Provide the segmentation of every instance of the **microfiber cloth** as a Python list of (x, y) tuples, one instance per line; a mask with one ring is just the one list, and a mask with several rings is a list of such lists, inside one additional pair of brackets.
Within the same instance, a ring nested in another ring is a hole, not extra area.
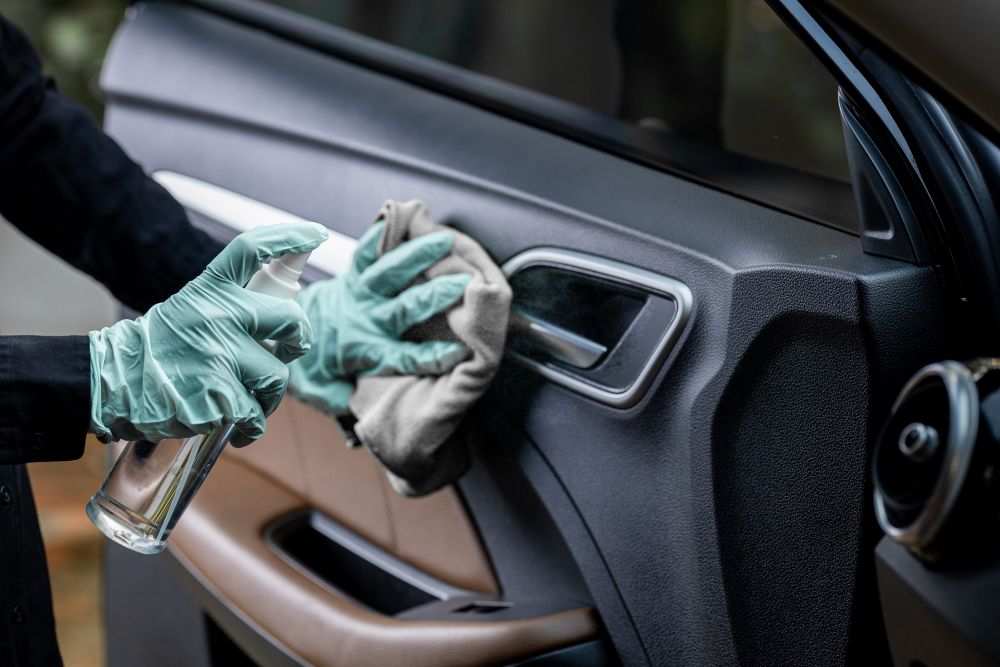
[(469, 467), (469, 455), (461, 427), (463, 417), (487, 389), (497, 371), (503, 354), (512, 294), (504, 274), (480, 245), (467, 235), (436, 223), (421, 200), (401, 203), (389, 200), (384, 204), (376, 221), (383, 220), (384, 226), (378, 249), (380, 257), (411, 238), (446, 229), (455, 236), (452, 252), (423, 274), (423, 280), (450, 273), (468, 273), (472, 276), (461, 301), (447, 312), (410, 329), (403, 337), (409, 340), (449, 340), (462, 342), (469, 350), (469, 356), (448, 373), (440, 376), (369, 376), (359, 378), (349, 403), (351, 411), (357, 420), (353, 427), (357, 440), (369, 450), (385, 469), (392, 487), (403, 496), (426, 495), (457, 480)]

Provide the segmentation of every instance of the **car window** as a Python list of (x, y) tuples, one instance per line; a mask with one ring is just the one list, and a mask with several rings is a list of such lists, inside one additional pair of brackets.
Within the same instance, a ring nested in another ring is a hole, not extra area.
[(856, 228), (834, 79), (762, 0), (587, 0), (277, 0), (272, 3), (336, 26), (536, 93), (559, 104), (548, 104), (523, 97), (501, 99), (499, 103), (531, 108), (537, 118), (559, 122), (568, 133), (597, 137), (602, 145), (766, 203), (852, 230)]

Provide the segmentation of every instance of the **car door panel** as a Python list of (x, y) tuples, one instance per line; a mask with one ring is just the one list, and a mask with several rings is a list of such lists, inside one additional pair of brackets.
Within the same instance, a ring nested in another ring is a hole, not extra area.
[[(395, 494), (373, 459), (362, 450), (348, 448), (334, 423), (326, 416), (290, 400), (268, 420), (267, 434), (260, 441), (261, 447), (233, 449), (225, 454), (234, 461), (253, 469), (296, 493), (306, 506), (316, 509), (379, 546), (433, 576), (454, 586), (492, 595), (499, 591), (487, 557), (456, 493), (449, 488), (416, 501), (409, 501)], [(233, 489), (234, 496), (253, 493), (253, 488)], [(186, 542), (181, 531), (178, 544)]]
[[(511, 360), (469, 419), (474, 469), (447, 497), (448, 531), (468, 521), (477, 528), (486, 556), (467, 530), (458, 531), (470, 569), (451, 568), (426, 544), (396, 554), (456, 585), (489, 591), (493, 575), (502, 598), (570, 600), (592, 603), (623, 664), (768, 662), (843, 663), (853, 645), (874, 631), (856, 622), (855, 612), (875, 591), (855, 585), (868, 528), (865, 474), (871, 419), (912, 370), (933, 357), (941, 327), (932, 316), (941, 291), (934, 270), (862, 253), (857, 236), (804, 220), (580, 144), (199, 9), (166, 3), (138, 4), (116, 38), (101, 82), (108, 96), (107, 128), (148, 170), (173, 172), (252, 198), (357, 239), (384, 198), (422, 198), (436, 218), (472, 235), (502, 264), (533, 248), (553, 247), (600, 257), (672, 279), (690, 290), (690, 315), (643, 397), (625, 409), (596, 402)], [(240, 523), (237, 497), (214, 492), (225, 480), (209, 482), (179, 532), (178, 549), (188, 556), (233, 529), (254, 540), (261, 589), (292, 581), (285, 562), (266, 549), (261, 521), (313, 504), (375, 542), (387, 546), (392, 509), (419, 522), (424, 501), (375, 499), (386, 487), (367, 463), (363, 496), (350, 490), (345, 455), (329, 455), (306, 473), (296, 470), (280, 424), (269, 425), (281, 440), (229, 456), (235, 472), (249, 480), (280, 480), (286, 490), (256, 522)], [(300, 630), (281, 639), (290, 652), (321, 664), (327, 655), (347, 659), (338, 641), (370, 643), (375, 655), (389, 655), (411, 638), (424, 647), (479, 640), (441, 637), (426, 625), (360, 612), (378, 632), (343, 635), (312, 600), (303, 599)], [(579, 616), (573, 631), (545, 650), (592, 637), (597, 626)], [(488, 653), (497, 664), (516, 659), (497, 642), (467, 656), (469, 665)], [(194, 214), (197, 222), (225, 239), (235, 231)], [(240, 591), (236, 607), (251, 605), (256, 584)], [(342, 448), (332, 435), (313, 444)]]
[(598, 625), (590, 609), (539, 610), (529, 618), (494, 619), (485, 622), (470, 614), (405, 621), (372, 611), (306, 575), (261, 536), (272, 521), (302, 508), (303, 500), (249, 467), (229, 461), (217, 468), (200, 493), (199, 504), (186, 519), (184, 532), (177, 535), (173, 553), (190, 572), (203, 580), (234, 608), (239, 610), (309, 665), (371, 665), (400, 664), (427, 665), (508, 664), (540, 653), (583, 642), (597, 635)]

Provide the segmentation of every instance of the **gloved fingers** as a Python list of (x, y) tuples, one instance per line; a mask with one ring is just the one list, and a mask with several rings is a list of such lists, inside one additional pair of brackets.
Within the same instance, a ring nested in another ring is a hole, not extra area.
[(321, 384), (311, 383), (290, 383), (288, 392), (297, 399), (324, 413), (334, 417), (349, 414), (349, 399), (353, 391), (353, 384), (349, 381), (341, 379), (333, 379)]
[(361, 285), (373, 292), (388, 297), (395, 296), (416, 278), (447, 255), (453, 246), (454, 239), (452, 234), (446, 230), (420, 236), (403, 244), (381, 257), (365, 270), (360, 277)]
[(335, 375), (339, 377), (352, 377), (378, 368), (382, 363), (385, 356), (386, 344), (394, 344), (398, 341), (386, 340), (381, 345), (377, 338), (373, 337), (364, 341), (346, 341), (342, 344), (336, 345), (335, 361), (332, 365), (336, 368)]
[(390, 301), (377, 307), (373, 315), (377, 322), (381, 322), (392, 336), (399, 337), (408, 329), (449, 308), (461, 299), (467, 286), (472, 278), (471, 274), (449, 274), (434, 278), (426, 282), (409, 288)]
[(237, 448), (241, 448), (251, 444), (263, 436), (263, 429), (259, 435), (248, 435), (237, 429), (233, 434), (230, 440), (231, 445)]
[(242, 323), (249, 335), (259, 342), (267, 340), (274, 341), (275, 345), (271, 351), (280, 361), (287, 363), (304, 355), (311, 348), (313, 337), (313, 330), (308, 318), (300, 305), (291, 299), (284, 299), (255, 294), (247, 292), (246, 307), (242, 313)]
[[(295, 342), (290, 344), (285, 342), (279, 342), (272, 345), (266, 346), (269, 352), (282, 363), (289, 363), (306, 355), (311, 348), (311, 342), (304, 346)], [(311, 341), (311, 328), (310, 333), (307, 338)]]
[(448, 372), (468, 356), (468, 350), (463, 344), (447, 341), (435, 341), (421, 342), (397, 341), (382, 350), (381, 361), (376, 367), (360, 372), (359, 375), (440, 375)]
[(265, 417), (271, 415), (278, 406), (283, 398), (289, 381), (289, 370), (287, 366), (279, 361), (271, 354), (262, 348), (257, 350), (248, 350), (237, 362), (241, 381), (246, 390), (250, 393), (257, 402), (262, 410)]
[(352, 266), (355, 273), (360, 274), (377, 260), (378, 256), (378, 247), (384, 225), (384, 221), (378, 221), (371, 226), (360, 239), (352, 260)]
[(233, 446), (238, 447), (246, 446), (263, 436), (265, 432), (265, 416), (262, 408), (257, 399), (245, 390), (241, 390), (241, 395), (232, 398), (228, 405), (224, 407), (224, 421), (235, 423), (235, 430), (230, 441)]
[(206, 269), (206, 273), (218, 279), (244, 286), (267, 260), (291, 253), (297, 254), (312, 251), (328, 238), (329, 234), (326, 228), (316, 223), (303, 222), (297, 223), (268, 225), (250, 230), (241, 234), (231, 241), (210, 263)]

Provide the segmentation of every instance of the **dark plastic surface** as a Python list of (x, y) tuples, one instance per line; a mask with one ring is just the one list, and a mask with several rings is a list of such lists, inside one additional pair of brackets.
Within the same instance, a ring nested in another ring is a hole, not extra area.
[[(476, 523), (504, 594), (516, 598), (530, 598), (544, 590), (546, 596), (576, 600), (582, 605), (593, 606), (593, 600), (563, 536), (567, 523), (556, 524), (550, 504), (543, 503), (534, 485), (511, 455), (513, 449), (523, 438), (523, 434), (501, 412), (496, 419), (489, 419), (490, 408), (485, 403), (473, 411), (470, 420), (470, 446), (478, 447), (471, 470), (459, 481), (459, 488)], [(488, 433), (480, 426), (487, 423), (491, 425)]]
[(907, 200), (916, 209), (932, 261), (942, 267), (952, 305), (948, 317), (972, 348), (965, 356), (991, 355), (991, 343), (1000, 333), (1000, 223), (992, 184), (998, 180), (997, 163), (985, 139), (899, 71), (866, 36), (820, 3), (811, 3), (807, 12), (797, 0), (773, 0), (774, 5), (818, 48), (834, 55), (826, 57), (843, 72), (837, 74), (850, 99), (876, 109), (872, 114), (904, 155), (908, 173), (895, 172), (907, 188)]
[[(896, 79), (887, 79), (889, 88), (896, 99), (907, 130), (920, 137), (920, 148), (917, 159), (927, 181), (932, 200), (943, 222), (948, 250), (956, 259), (958, 279), (954, 288), (972, 305), (976, 328), (983, 334), (995, 335), (1000, 329), (1000, 235), (997, 231), (1000, 225), (992, 194), (983, 179), (981, 171), (962, 142), (953, 118), (926, 93), (898, 75)], [(874, 55), (866, 54), (874, 68), (887, 69)]]
[(588, 643), (570, 647), (542, 655), (529, 660), (518, 663), (518, 667), (613, 667), (619, 663), (604, 640), (596, 640)]
[(168, 562), (170, 556), (154, 557), (138, 554), (106, 541), (103, 548), (104, 594), (105, 625), (114, 641), (106, 642), (106, 667), (174, 667), (181, 665), (192, 667), (211, 667), (208, 636), (201, 609), (189, 591), (179, 585)]
[(865, 481), (868, 440), (907, 376), (939, 354), (941, 290), (935, 270), (863, 254), (857, 237), (810, 223), (609, 155), (393, 79), (189, 9), (159, 3), (144, 7), (117, 37), (105, 73), (109, 128), (148, 169), (167, 169), (209, 181), (358, 237), (384, 198), (423, 197), (435, 215), (478, 238), (499, 262), (531, 246), (558, 246), (600, 255), (676, 278), (691, 287), (695, 309), (683, 336), (644, 399), (628, 411), (604, 407), (508, 363), (476, 413), (484, 449), (461, 486), (507, 595), (530, 588), (536, 596), (585, 596), (595, 602), (623, 664), (844, 664), (851, 649), (880, 636), (882, 626), (865, 616), (877, 596), (871, 570), (870, 490)]
[(877, 549), (878, 573), (882, 601), (895, 664), (904, 666), (945, 667), (956, 665), (979, 667), (1000, 665), (1000, 635), (996, 628), (996, 620), (1000, 615), (1000, 561), (977, 569), (956, 571), (936, 571), (926, 566), (899, 544), (883, 538)]
[(224, 665), (228, 667), (261, 667), (251, 658), (223, 631), (221, 627), (210, 618), (206, 617), (205, 621), (209, 644), (209, 649), (213, 665)]
[(862, 246), (866, 252), (910, 262), (928, 263), (929, 256), (916, 215), (896, 174), (885, 154), (866, 127), (854, 106), (841, 95), (840, 104), (845, 140), (854, 187), (853, 191), (858, 211)]

